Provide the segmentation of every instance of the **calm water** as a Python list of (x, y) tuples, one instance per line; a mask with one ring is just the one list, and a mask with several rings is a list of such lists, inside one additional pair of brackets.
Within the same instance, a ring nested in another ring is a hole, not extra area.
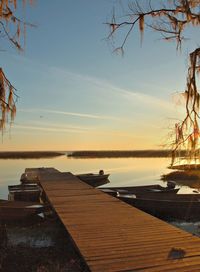
[[(65, 155), (60, 157), (44, 159), (0, 159), (0, 198), (7, 199), (8, 192), (7, 187), (8, 185), (19, 184), (21, 175), (27, 167), (54, 167), (61, 171), (69, 171), (75, 174), (81, 173), (94, 172), (98, 172), (101, 168), (106, 172), (110, 173), (110, 183), (106, 186), (115, 186), (138, 185), (153, 184), (157, 183), (162, 185), (166, 185), (160, 179), (160, 175), (170, 172), (170, 170), (166, 168), (169, 164), (170, 160), (166, 158), (110, 158), (106, 159), (102, 158), (92, 159), (81, 159), (67, 158)], [(190, 188), (183, 186), (180, 191), (180, 193), (190, 192)]]
[[(7, 199), (8, 197), (8, 185), (19, 184), (21, 175), (27, 167), (53, 167), (64, 172), (69, 171), (75, 174), (93, 172), (97, 172), (101, 169), (110, 174), (110, 183), (106, 186), (119, 186), (134, 185), (157, 184), (165, 185), (165, 183), (160, 180), (160, 175), (171, 172), (167, 167), (171, 161), (166, 158), (137, 158), (93, 159), (81, 159), (67, 158), (66, 156), (56, 157), (58, 158), (40, 159), (0, 159), (0, 198)], [(193, 234), (200, 236), (200, 222), (193, 223), (183, 222), (169, 222), (172, 224)], [(182, 186), (178, 193), (191, 193), (193, 189), (191, 189), (187, 186)]]

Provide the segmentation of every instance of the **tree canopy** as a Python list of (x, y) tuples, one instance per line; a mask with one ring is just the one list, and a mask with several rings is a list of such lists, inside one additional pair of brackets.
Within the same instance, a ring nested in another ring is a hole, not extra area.
[[(26, 22), (19, 18), (15, 15), (18, 8), (23, 8), (29, 2), (31, 5), (33, 2), (33, 0), (25, 0), (21, 1), (17, 0), (0, 0), (0, 39), (5, 39), (19, 51), (23, 50), (22, 44), (25, 40), (26, 30), (27, 25), (31, 26), (32, 25)], [(16, 102), (18, 97), (17, 92), (15, 88), (8, 79), (5, 74), (2, 67), (0, 70), (0, 129), (3, 133), (7, 123), (12, 123), (16, 114)]]
[[(124, 37), (121, 44), (113, 50), (119, 51), (123, 54), (126, 43), (129, 37), (133, 33), (133, 29), (137, 26), (139, 28), (142, 39), (145, 27), (150, 28), (161, 34), (163, 40), (169, 41), (175, 41), (177, 50), (181, 49), (182, 42), (184, 42), (185, 36), (185, 30), (190, 27), (200, 27), (200, 0), (176, 0), (154, 1), (138, 1), (134, 0), (126, 5), (127, 12), (125, 10), (121, 21), (117, 16), (114, 11), (111, 20), (107, 23), (110, 27), (110, 33), (108, 37), (110, 39), (121, 30), (124, 32)], [(200, 132), (199, 123), (200, 115), (199, 111), (200, 103), (200, 95), (197, 84), (197, 77), (200, 70), (200, 47), (197, 47), (194, 51), (189, 54), (188, 74), (187, 75), (185, 91), (181, 94), (185, 99), (185, 106), (186, 114), (184, 120), (175, 124), (174, 139), (171, 146), (172, 150), (172, 160), (171, 164), (173, 165), (181, 150), (186, 150), (186, 158), (190, 160), (199, 158), (200, 154), (200, 150), (199, 146), (200, 142)]]

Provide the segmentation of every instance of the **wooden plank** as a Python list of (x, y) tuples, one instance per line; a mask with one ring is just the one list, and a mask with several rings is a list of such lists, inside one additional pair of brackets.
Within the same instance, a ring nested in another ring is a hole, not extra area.
[[(197, 271), (200, 264), (200, 242), (199, 238), (193, 236), (135, 208), (92, 187), (86, 184), (70, 173), (61, 173), (55, 169), (36, 168), (26, 170), (30, 173), (36, 173), (43, 188), (48, 198), (71, 237), (81, 255), (91, 271), (150, 271)], [(179, 259), (172, 259), (170, 254), (174, 250), (182, 253)], [(186, 269), (191, 268), (191, 270)]]

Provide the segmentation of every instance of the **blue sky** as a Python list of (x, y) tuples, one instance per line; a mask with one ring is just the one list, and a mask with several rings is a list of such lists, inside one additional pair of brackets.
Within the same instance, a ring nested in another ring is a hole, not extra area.
[[(7, 76), (19, 91), (20, 98), (17, 104), (17, 116), (11, 130), (7, 129), (1, 144), (1, 150), (64, 150), (87, 149), (145, 149), (160, 148), (160, 145), (166, 142), (167, 136), (175, 120), (170, 120), (182, 117), (183, 110), (172, 103), (174, 93), (178, 91), (184, 91), (187, 68), (187, 53), (195, 46), (198, 41), (189, 41), (185, 43), (181, 53), (176, 51), (176, 45), (172, 43), (166, 43), (160, 40), (160, 35), (150, 30), (145, 30), (143, 44), (141, 45), (137, 28), (126, 44), (124, 58), (112, 53), (112, 47), (105, 39), (108, 34), (108, 28), (105, 23), (110, 19), (115, 0), (107, 0), (96, 1), (88, 0), (50, 0), (46, 1), (37, 0), (33, 7), (27, 7), (25, 14), (27, 20), (37, 25), (37, 28), (28, 28), (26, 36), (26, 50), (20, 54), (13, 49), (7, 47), (7, 52), (1, 52), (1, 65), (4, 69)], [(196, 35), (191, 29), (187, 34), (191, 39)]]

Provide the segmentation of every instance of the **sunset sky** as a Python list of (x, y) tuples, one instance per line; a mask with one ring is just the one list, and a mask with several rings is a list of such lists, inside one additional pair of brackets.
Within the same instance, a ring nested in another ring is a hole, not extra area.
[[(126, 44), (124, 57), (112, 53), (112, 47), (105, 39), (109, 32), (108, 27), (104, 23), (110, 20), (115, 0), (66, 0), (37, 0), (33, 7), (27, 7), (26, 14), (26, 20), (36, 24), (37, 28), (28, 28), (26, 38), (26, 50), (20, 54), (13, 49), (6, 46), (6, 52), (0, 50), (1, 58), (1, 65), (4, 69), (7, 76), (18, 90), (20, 98), (17, 104), (17, 115), (11, 130), (7, 130), (3, 137), (0, 150), (40, 150), (121, 149), (160, 149), (162, 144), (166, 143), (167, 136), (173, 123), (180, 117), (182, 109), (174, 104), (174, 94), (185, 89), (187, 66), (187, 54), (200, 42), (196, 39), (186, 41), (181, 52), (177, 52), (175, 44), (162, 41), (160, 35), (150, 30), (145, 30), (142, 47), (140, 41), (140, 37), (136, 28)], [(194, 38), (195, 34), (190, 30), (186, 35), (190, 38)]]

